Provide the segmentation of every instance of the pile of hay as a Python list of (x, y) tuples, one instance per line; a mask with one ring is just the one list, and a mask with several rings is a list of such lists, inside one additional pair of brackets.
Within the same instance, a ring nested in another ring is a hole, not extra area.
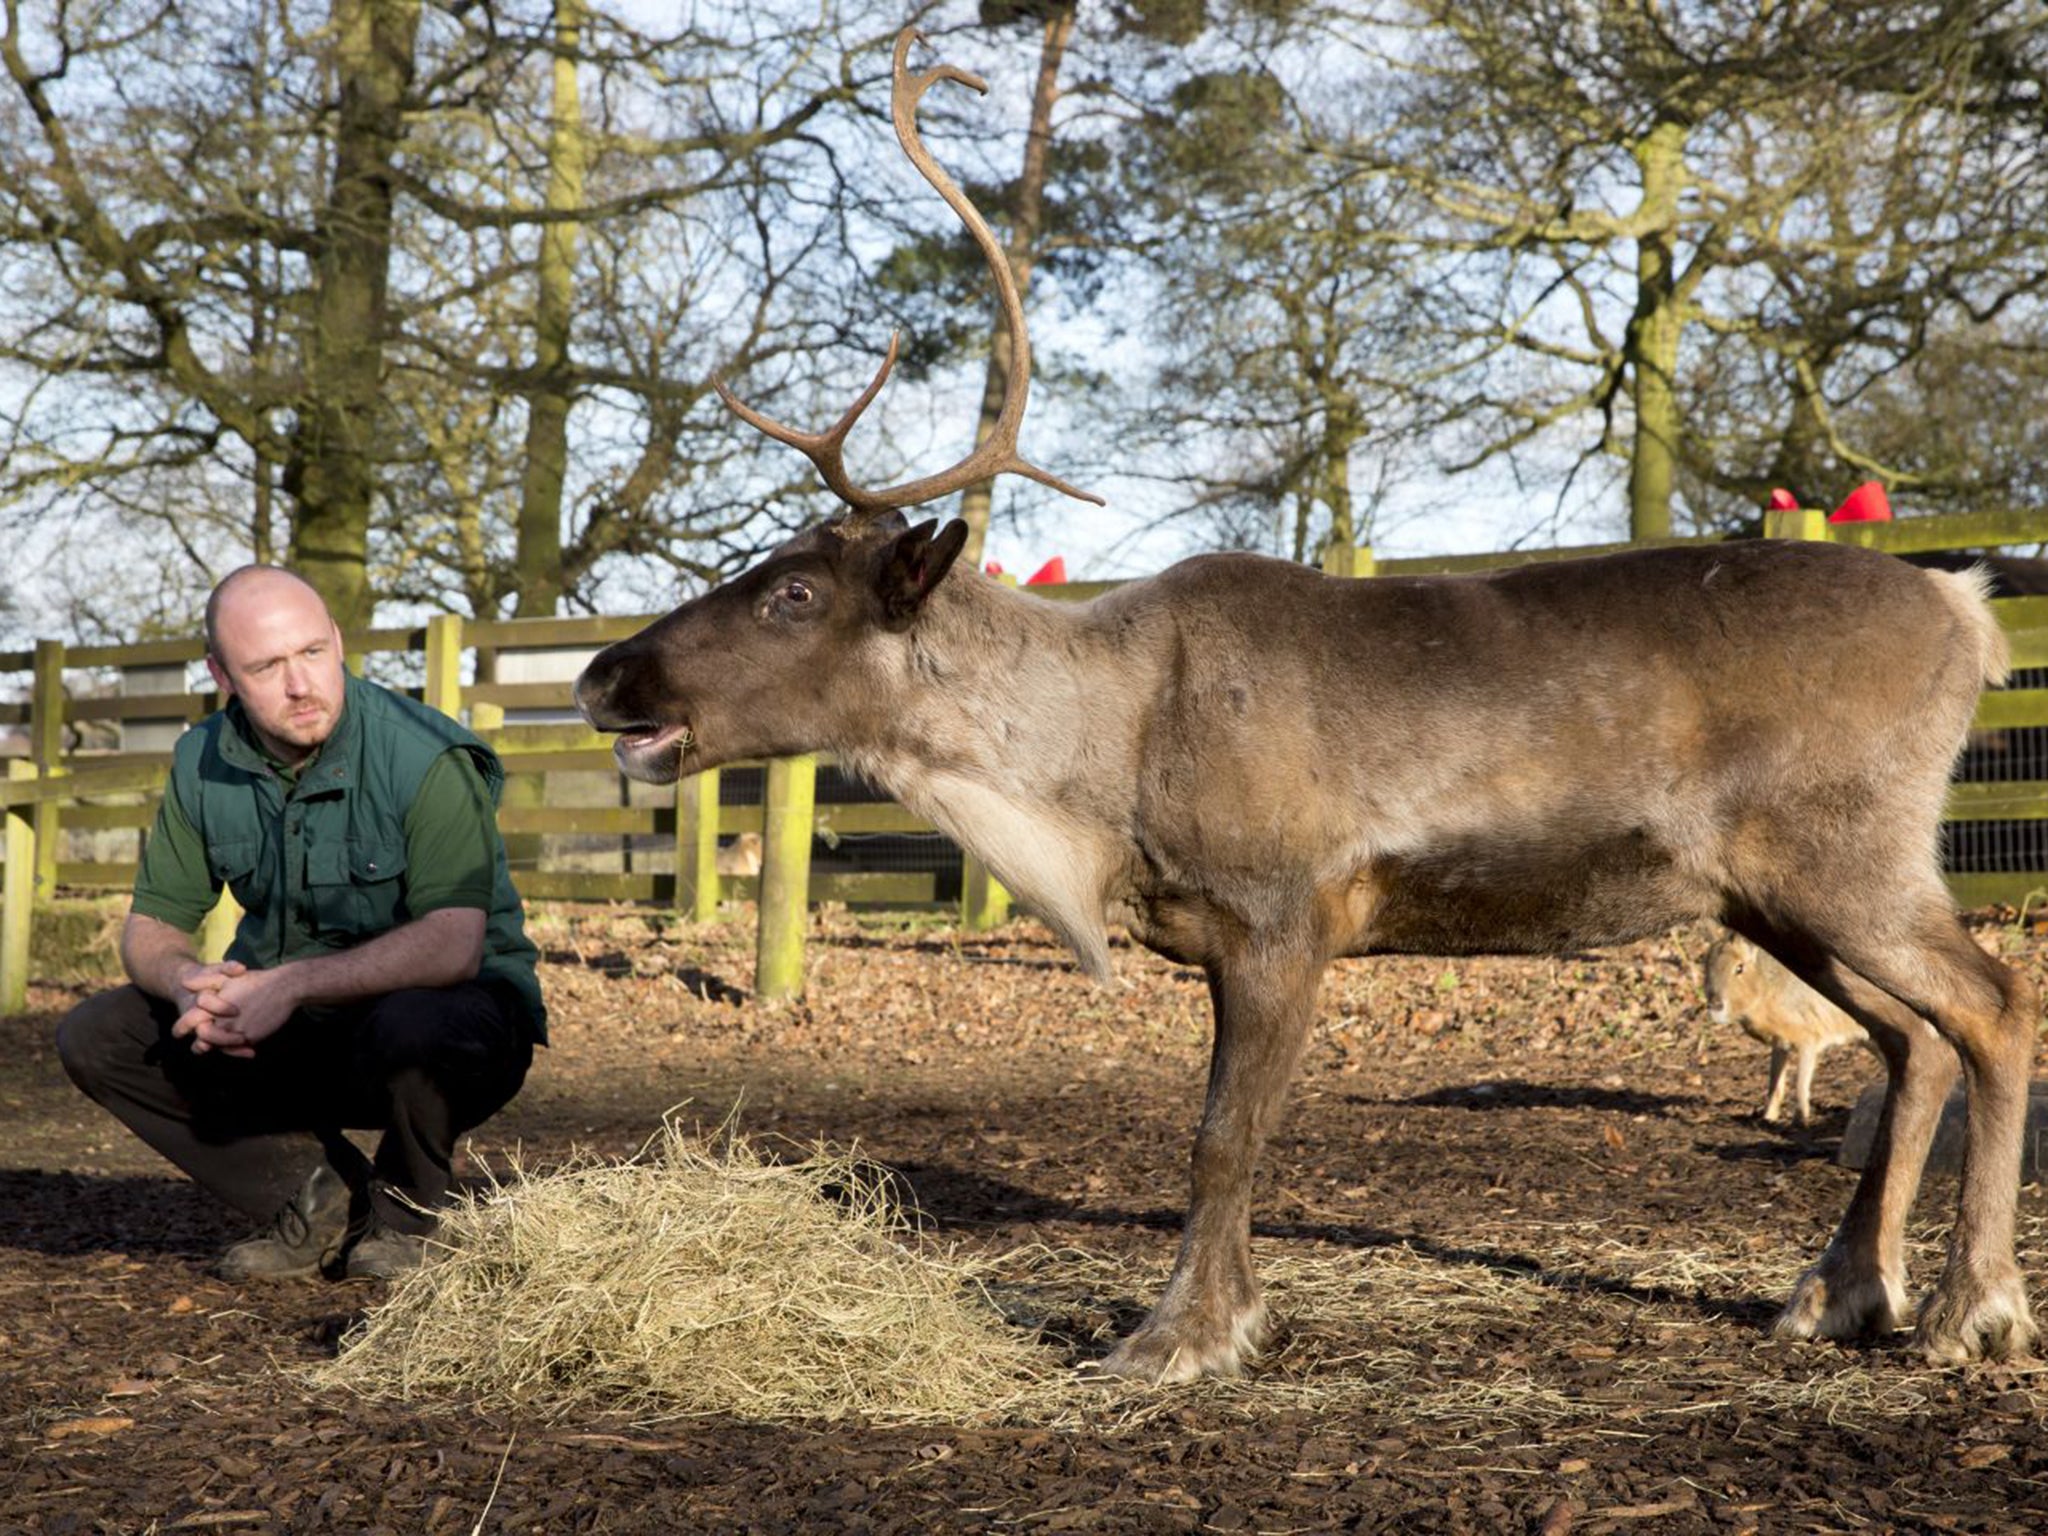
[[(1467, 1259), (1392, 1246), (1338, 1251), (1276, 1244), (1259, 1258), (1273, 1312), (1288, 1324), (1247, 1379), (1161, 1389), (1068, 1370), (1073, 1353), (1099, 1359), (1138, 1303), (1159, 1293), (1170, 1255), (1138, 1259), (1032, 1245), (978, 1260), (917, 1243), (872, 1165), (817, 1149), (802, 1163), (773, 1164), (737, 1136), (711, 1146), (670, 1126), (637, 1160), (509, 1178), (444, 1217), (445, 1252), (397, 1285), (313, 1379), (375, 1397), (500, 1412), (527, 1419), (650, 1423), (686, 1417), (956, 1425), (995, 1420), (1060, 1428), (1137, 1426), (1195, 1403), (1224, 1416), (1258, 1420), (1279, 1411), (1354, 1415), (1488, 1436), (1506, 1426), (1653, 1425), (1728, 1406), (1811, 1413), (1851, 1426), (1917, 1411), (1953, 1383), (1948, 1372), (1907, 1373), (1882, 1355), (1792, 1356), (1773, 1369), (1683, 1299), (1782, 1290), (1798, 1261), (1788, 1248), (1750, 1256), (1729, 1269), (1649, 1241), (1631, 1245), (1601, 1221), (1504, 1224)], [(1566, 1345), (1647, 1337), (1617, 1357), (1612, 1382), (1590, 1388), (1550, 1357)], [(2048, 1241), (2048, 1222), (2024, 1221), (2021, 1245), (2030, 1258)]]
[(588, 1414), (642, 1423), (705, 1414), (768, 1420), (861, 1418), (878, 1423), (957, 1422), (1028, 1411), (1063, 1393), (1060, 1364), (1031, 1337), (1003, 1321), (968, 1260), (906, 1247), (903, 1214), (883, 1186), (853, 1159), (817, 1150), (802, 1163), (772, 1164), (737, 1136), (713, 1149), (670, 1126), (638, 1159), (529, 1177), (516, 1174), (444, 1215), (436, 1257), (409, 1276), (344, 1340), (337, 1360), (316, 1369), (316, 1379), (374, 1397), (459, 1403), (553, 1420)]

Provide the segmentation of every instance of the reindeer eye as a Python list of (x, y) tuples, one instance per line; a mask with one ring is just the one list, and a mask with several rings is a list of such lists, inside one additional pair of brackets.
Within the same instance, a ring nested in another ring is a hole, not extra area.
[(802, 578), (792, 578), (781, 588), (780, 597), (795, 605), (806, 605), (814, 599), (815, 593), (810, 583)]

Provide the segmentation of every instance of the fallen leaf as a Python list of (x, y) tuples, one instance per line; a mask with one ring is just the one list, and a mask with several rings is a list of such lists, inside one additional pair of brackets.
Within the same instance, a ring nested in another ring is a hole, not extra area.
[(1626, 1150), (1626, 1140), (1621, 1131), (1614, 1124), (1610, 1123), (1603, 1126), (1602, 1135), (1605, 1143), (1613, 1152), (1620, 1153)]
[(173, 1315), (184, 1315), (196, 1310), (196, 1304), (190, 1296), (181, 1294), (169, 1304), (167, 1311)]
[(2010, 1445), (2003, 1443), (1989, 1443), (1973, 1447), (1961, 1453), (1958, 1458), (1959, 1465), (1967, 1469), (1979, 1469), (2006, 1459), (2011, 1453)]

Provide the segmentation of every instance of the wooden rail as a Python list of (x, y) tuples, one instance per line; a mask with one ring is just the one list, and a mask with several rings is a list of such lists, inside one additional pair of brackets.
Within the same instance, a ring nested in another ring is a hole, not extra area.
[[(578, 836), (647, 840), (674, 850), (669, 871), (520, 869), (517, 884), (531, 898), (666, 904), (693, 920), (710, 919), (724, 900), (754, 898), (758, 913), (756, 991), (768, 998), (802, 990), (804, 913), (817, 900), (908, 906), (933, 902), (930, 874), (823, 874), (810, 870), (812, 838), (934, 830), (893, 804), (818, 804), (815, 797), (816, 758), (770, 763), (764, 806), (722, 806), (717, 771), (681, 780), (667, 805), (545, 806), (537, 794), (509, 794), (498, 820), (507, 837)], [(29, 700), (0, 707), (0, 723), (27, 727), (28, 753), (10, 760), (0, 786), (5, 862), (0, 877), (0, 1013), (23, 1007), (33, 911), (59, 887), (120, 890), (134, 881), (133, 861), (58, 861), (59, 832), (147, 828), (166, 782), (170, 752), (65, 752), (66, 726), (110, 722), (190, 722), (219, 704), (205, 691), (72, 699), (63, 690), (66, 670), (187, 666), (203, 656), (197, 636), (125, 646), (78, 646), (43, 640), (28, 652), (0, 652), (0, 671), (31, 674)], [(423, 626), (371, 629), (346, 636), (352, 665), (378, 652), (418, 655), (425, 671), (419, 697), (452, 716), (464, 716), (500, 754), (512, 783), (568, 772), (617, 773), (607, 739), (578, 724), (506, 724), (506, 711), (571, 709), (567, 682), (462, 682), (466, 655), (595, 647), (635, 633), (653, 616), (475, 621), (439, 614)], [(1901, 552), (2048, 543), (2048, 515), (1955, 516), (1830, 527), (1818, 511), (1767, 515), (1767, 536), (1825, 538)], [(1349, 577), (1473, 572), (1636, 547), (1605, 545), (1377, 561), (1370, 549), (1333, 549), (1324, 563), (1330, 574)], [(2048, 781), (1954, 785), (1945, 816), (1953, 822), (2048, 819)], [(2018, 667), (2048, 667), (2048, 596), (1997, 600)], [(2048, 871), (1951, 876), (1950, 885), (1965, 906), (2048, 900)], [(1975, 722), (1985, 731), (2048, 726), (2048, 688), (1987, 693)], [(962, 922), (977, 928), (1001, 921), (1009, 899), (987, 871), (968, 859), (963, 872)], [(758, 879), (717, 873), (720, 837), (760, 832), (764, 858)], [(1055, 600), (1086, 601), (1118, 584), (1074, 583), (1035, 590)], [(229, 902), (207, 924), (206, 941), (217, 953), (233, 928)]]

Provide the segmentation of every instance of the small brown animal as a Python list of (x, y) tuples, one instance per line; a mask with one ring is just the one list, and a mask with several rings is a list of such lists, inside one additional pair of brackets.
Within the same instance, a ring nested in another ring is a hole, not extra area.
[(1811, 1121), (1810, 1088), (1816, 1066), (1823, 1052), (1839, 1044), (1854, 1043), (1870, 1048), (1869, 1036), (1859, 1024), (1749, 941), (1732, 934), (1711, 946), (1705, 960), (1705, 987), (1710, 1015), (1717, 1024), (1733, 1023), (1771, 1050), (1770, 1083), (1761, 1118), (1773, 1124), (1782, 1119), (1786, 1091), (1796, 1062), (1795, 1123), (1804, 1127)]
[(763, 841), (760, 833), (749, 831), (738, 834), (730, 843), (721, 846), (717, 851), (715, 863), (716, 871), (720, 876), (742, 878), (758, 877), (761, 873)]

